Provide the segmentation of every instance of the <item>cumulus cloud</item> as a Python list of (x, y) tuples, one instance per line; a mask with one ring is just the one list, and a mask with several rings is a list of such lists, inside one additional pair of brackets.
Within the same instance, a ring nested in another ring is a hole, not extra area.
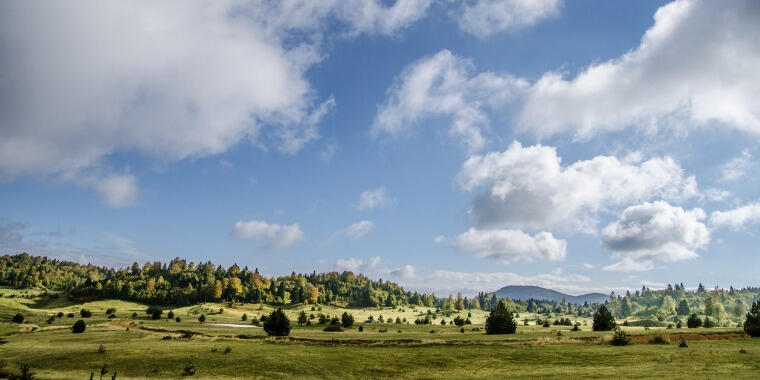
[(533, 25), (547, 18), (555, 16), (559, 13), (562, 4), (562, 0), (478, 0), (465, 4), (462, 11), (455, 14), (461, 30), (481, 38), (485, 38), (499, 32)]
[(672, 206), (664, 201), (656, 201), (652, 203), (647, 202), (626, 208), (619, 219), (605, 227), (602, 232), (602, 246), (614, 252), (613, 256), (621, 261), (603, 268), (607, 270), (626, 271), (647, 270), (653, 268), (654, 260), (672, 262), (690, 259), (697, 257), (696, 251), (706, 246), (710, 240), (710, 233), (706, 226), (700, 221), (706, 217), (702, 209), (685, 210), (680, 207)]
[(516, 261), (530, 261), (537, 259), (556, 261), (564, 259), (567, 245), (566, 240), (556, 239), (550, 232), (540, 232), (532, 236), (518, 230), (480, 230), (472, 228), (457, 237), (454, 244), (459, 250), (472, 253), (479, 257), (493, 259), (505, 264)]
[(366, 272), (370, 271), (379, 265), (381, 261), (381, 257), (375, 256), (366, 260), (357, 258), (337, 259), (334, 266), (334, 270), (340, 272), (346, 271), (350, 271), (355, 273), (359, 273)]
[(251, 221), (239, 221), (235, 223), (231, 235), (235, 240), (261, 240), (265, 241), (265, 246), (269, 248), (283, 248), (291, 246), (303, 240), (303, 232), (298, 224), (284, 225), (269, 223), (262, 221), (253, 220)]
[(760, 221), (760, 201), (748, 204), (730, 210), (722, 211), (716, 211), (712, 212), (709, 221), (710, 225), (716, 227), (728, 227), (735, 230), (741, 230), (748, 224)]
[(415, 267), (411, 265), (408, 264), (398, 269), (391, 270), (390, 273), (392, 276), (404, 279), (411, 279), (415, 277), (416, 271)]
[(740, 155), (731, 159), (720, 167), (721, 176), (722, 181), (734, 181), (744, 177), (752, 162), (752, 154), (747, 150), (743, 150)]
[[(90, 177), (108, 167), (107, 157), (115, 153), (133, 152), (166, 161), (219, 154), (242, 142), (253, 142), (258, 146), (292, 154), (320, 136), (316, 124), (336, 104), (332, 96), (321, 101), (306, 77), (306, 72), (323, 58), (322, 45), (327, 32), (350, 37), (361, 33), (392, 35), (424, 16), (431, 0), (399, 0), (389, 7), (379, 0), (278, 1), (256, 0), (247, 3), (233, 0), (178, 2), (135, 1), (127, 2), (84, 2), (40, 4), (21, 1), (0, 3), (0, 143), (0, 179), (11, 180), (20, 176), (49, 176), (77, 172)], [(129, 176), (106, 176), (86, 186), (103, 195), (106, 203), (120, 208), (134, 203), (136, 180)]]
[(391, 197), (389, 196), (385, 187), (381, 187), (372, 190), (368, 190), (361, 193), (356, 207), (359, 210), (371, 210), (377, 208), (382, 208), (388, 206), (393, 202)]
[(699, 194), (694, 176), (685, 176), (679, 164), (669, 157), (657, 157), (644, 161), (622, 161), (613, 156), (597, 156), (589, 160), (580, 160), (564, 167), (554, 147), (539, 145), (524, 147), (519, 142), (513, 142), (506, 151), (473, 156), (466, 160), (458, 176), (458, 181), (463, 190), (470, 191), (483, 184), (487, 190), (476, 196), (469, 213), (477, 226), (537, 229), (579, 229), (586, 232), (595, 232), (598, 213), (612, 207), (648, 199), (655, 196), (671, 199), (683, 199)]
[(638, 46), (617, 58), (592, 64), (571, 78), (560, 72), (547, 72), (534, 82), (507, 74), (474, 71), (469, 60), (454, 56), (448, 49), (421, 59), (405, 68), (388, 92), (388, 99), (379, 110), (372, 128), (372, 134), (403, 135), (422, 118), (450, 117), (449, 134), (462, 141), (472, 150), (481, 149), (493, 114), (510, 115), (517, 130), (543, 137), (565, 132), (576, 138), (587, 138), (599, 133), (634, 127), (649, 133), (663, 128), (674, 128), (681, 131), (704, 126), (732, 128), (755, 135), (760, 134), (760, 104), (754, 100), (760, 89), (760, 76), (754, 68), (760, 66), (760, 47), (753, 37), (760, 33), (760, 4), (750, 0), (709, 1), (695, 0), (677, 0), (660, 8), (654, 15), (654, 25), (646, 31)]
[(489, 129), (490, 122), (486, 110), (499, 107), (513, 98), (517, 90), (528, 85), (526, 81), (508, 76), (500, 76), (489, 72), (473, 75), (471, 61), (456, 56), (446, 49), (434, 55), (423, 58), (405, 68), (388, 91), (389, 98), (380, 108), (372, 126), (371, 132), (373, 136), (387, 135), (393, 137), (408, 135), (410, 126), (426, 118), (445, 116), (451, 118), (448, 134), (461, 141), (471, 151), (481, 149), (485, 144), (484, 132)]
[(375, 225), (372, 221), (367, 220), (363, 220), (358, 222), (351, 224), (335, 232), (331, 237), (334, 238), (339, 236), (343, 236), (355, 239), (361, 238), (373, 230)]

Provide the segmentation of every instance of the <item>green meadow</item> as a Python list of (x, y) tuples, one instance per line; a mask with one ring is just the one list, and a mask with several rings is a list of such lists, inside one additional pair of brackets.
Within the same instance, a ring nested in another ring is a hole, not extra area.
[[(760, 367), (760, 339), (748, 338), (740, 328), (699, 328), (623, 327), (633, 343), (622, 347), (609, 345), (612, 332), (592, 332), (590, 319), (565, 316), (580, 324), (580, 331), (572, 331), (572, 326), (523, 326), (523, 319), (534, 320), (535, 314), (520, 315), (517, 333), (505, 335), (486, 335), (482, 326), (487, 312), (480, 310), (438, 315), (431, 325), (416, 325), (411, 321), (436, 310), (424, 307), (344, 309), (339, 307), (300, 305), (284, 309), (293, 324), (290, 336), (281, 338), (269, 337), (251, 322), (272, 311), (271, 307), (259, 304), (208, 303), (185, 307), (165, 308), (160, 320), (154, 320), (145, 312), (147, 306), (138, 303), (110, 300), (76, 303), (61, 297), (37, 294), (32, 290), (1, 289), (4, 296), (0, 298), (0, 372), (5, 376), (18, 374), (21, 365), (29, 365), (35, 377), (42, 379), (88, 379), (91, 373), (98, 379), (105, 364), (107, 373), (102, 378), (111, 379), (115, 372), (117, 379), (172, 378), (223, 379), (248, 378), (455, 378), (477, 377), (606, 378), (611, 377), (666, 378), (756, 378)], [(314, 318), (310, 326), (298, 326), (295, 321), (302, 310), (308, 314), (338, 316), (347, 311), (355, 317), (356, 324), (342, 332), (325, 332)], [(472, 323), (461, 328), (448, 323), (453, 317), (469, 313)], [(80, 318), (87, 323), (86, 332), (73, 334), (70, 327)], [(25, 316), (23, 324), (9, 322), (17, 312)], [(81, 318), (80, 309), (90, 310), (92, 317)], [(109, 318), (105, 311), (116, 308), (115, 317)], [(166, 318), (169, 310), (182, 321)], [(392, 323), (377, 323), (381, 315)], [(201, 314), (207, 316), (204, 323), (197, 321)], [(410, 323), (395, 323), (397, 317)], [(683, 339), (688, 347), (678, 346)], [(650, 343), (656, 337), (660, 344)], [(374, 322), (365, 322), (371, 315)]]

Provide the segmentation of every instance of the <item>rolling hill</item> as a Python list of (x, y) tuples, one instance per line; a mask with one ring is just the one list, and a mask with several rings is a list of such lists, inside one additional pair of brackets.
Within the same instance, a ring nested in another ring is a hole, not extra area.
[(502, 288), (494, 292), (497, 296), (513, 299), (526, 300), (530, 299), (556, 301), (560, 301), (564, 298), (569, 303), (581, 304), (585, 302), (591, 303), (602, 302), (608, 299), (608, 295), (600, 293), (591, 293), (575, 296), (549, 289), (536, 286), (510, 285)]

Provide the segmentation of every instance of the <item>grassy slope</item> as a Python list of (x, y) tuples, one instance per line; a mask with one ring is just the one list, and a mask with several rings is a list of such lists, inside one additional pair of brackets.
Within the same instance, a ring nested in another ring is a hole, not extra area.
[[(0, 366), (14, 371), (20, 364), (29, 363), (41, 378), (87, 378), (90, 372), (98, 372), (104, 362), (118, 372), (118, 378), (179, 378), (183, 368), (191, 362), (198, 372), (193, 378), (311, 377), (343, 378), (348, 377), (377, 378), (384, 377), (433, 378), (517, 376), (528, 377), (606, 377), (610, 376), (687, 378), (714, 377), (756, 378), (760, 365), (760, 339), (689, 341), (689, 348), (679, 348), (677, 344), (663, 345), (637, 344), (625, 347), (615, 347), (602, 343), (584, 341), (585, 337), (609, 337), (609, 333), (567, 331), (569, 327), (518, 327), (518, 335), (488, 336), (470, 329), (483, 325), (468, 326), (465, 334), (453, 326), (427, 325), (365, 324), (365, 332), (359, 333), (355, 327), (343, 333), (324, 333), (319, 326), (294, 328), (290, 337), (317, 341), (287, 342), (263, 339), (264, 333), (261, 329), (213, 327), (211, 323), (247, 323), (240, 320), (241, 315), (257, 316), (271, 310), (268, 306), (244, 305), (213, 315), (222, 305), (212, 304), (173, 309), (183, 322), (147, 320), (144, 305), (120, 301), (99, 301), (75, 305), (61, 298), (54, 300), (0, 298), (0, 337), (5, 343), (0, 345)], [(44, 322), (49, 314), (75, 312), (84, 307), (94, 312), (85, 334), (72, 334), (68, 329), (77, 318), (61, 318), (49, 325)], [(350, 310), (359, 322), (370, 315), (394, 318), (399, 315), (411, 321), (426, 308), (405, 308), (405, 312), (389, 310)], [(627, 328), (630, 334), (717, 332), (736, 333), (738, 329), (684, 329), (678, 330)], [(189, 339), (179, 339), (179, 333), (149, 331), (156, 330), (191, 330), (205, 334)], [(26, 316), (28, 322), (20, 326), (6, 322), (19, 310)], [(119, 318), (105, 319), (105, 309), (115, 307)], [(323, 307), (322, 313), (341, 314), (345, 309)], [(473, 312), (474, 322), (481, 323), (485, 312)], [(199, 313), (208, 313), (205, 325), (197, 322)], [(256, 336), (262, 339), (234, 339), (237, 334)], [(293, 320), (302, 307), (287, 309)], [(100, 344), (106, 346), (106, 353), (96, 353)], [(340, 339), (346, 342), (335, 344), (325, 339)], [(132, 312), (139, 312), (138, 320), (131, 319)], [(228, 345), (232, 351), (228, 354), (222, 353)], [(412, 340), (402, 345), (399, 340)], [(165, 335), (176, 339), (163, 340)]]

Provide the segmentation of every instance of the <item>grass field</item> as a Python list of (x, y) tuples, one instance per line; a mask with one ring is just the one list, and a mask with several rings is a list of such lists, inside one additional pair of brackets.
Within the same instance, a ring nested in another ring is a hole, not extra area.
[[(164, 319), (150, 321), (145, 305), (120, 301), (100, 301), (78, 304), (59, 298), (9, 296), (12, 292), (3, 288), (4, 297), (0, 298), (0, 373), (15, 373), (22, 364), (29, 364), (37, 377), (47, 379), (87, 379), (92, 371), (97, 379), (103, 363), (108, 365), (107, 379), (116, 371), (118, 379), (167, 378), (196, 378), (219, 379), (270, 377), (329, 378), (376, 378), (569, 377), (757, 378), (760, 370), (760, 339), (750, 339), (737, 328), (677, 329), (629, 327), (625, 331), (633, 337), (634, 343), (624, 347), (615, 347), (608, 344), (610, 332), (590, 332), (590, 321), (578, 319), (585, 324), (579, 332), (570, 331), (571, 327), (522, 326), (522, 315), (516, 335), (484, 335), (482, 322), (486, 312), (472, 311), (473, 325), (466, 325), (464, 334), (457, 326), (439, 324), (441, 315), (430, 325), (363, 323), (363, 333), (355, 326), (344, 332), (327, 333), (318, 325), (294, 327), (288, 339), (267, 338), (261, 328), (213, 326), (218, 323), (250, 326), (250, 321), (241, 321), (243, 313), (253, 317), (269, 313), (272, 308), (262, 305), (239, 305), (232, 309), (219, 304), (208, 304), (172, 309), (182, 322)], [(426, 315), (428, 308), (349, 310), (359, 323), (369, 317), (404, 318), (411, 322), (420, 315)], [(72, 334), (69, 328), (79, 318), (78, 311), (84, 307), (92, 312), (85, 334)], [(298, 306), (286, 309), (291, 321), (302, 310), (312, 314), (311, 306)], [(322, 314), (339, 315), (347, 309), (322, 306)], [(48, 325), (47, 318), (60, 312), (77, 314), (75, 318), (57, 318)], [(27, 318), (23, 324), (10, 323), (11, 316), (19, 311)], [(648, 344), (653, 335), (663, 335), (669, 344)], [(194, 376), (182, 376), (186, 366), (194, 366)], [(117, 318), (107, 318), (104, 311), (115, 307)], [(196, 320), (201, 313), (208, 316), (203, 325)], [(686, 339), (688, 347), (680, 348), (678, 342)], [(97, 352), (101, 344), (106, 352)]]

